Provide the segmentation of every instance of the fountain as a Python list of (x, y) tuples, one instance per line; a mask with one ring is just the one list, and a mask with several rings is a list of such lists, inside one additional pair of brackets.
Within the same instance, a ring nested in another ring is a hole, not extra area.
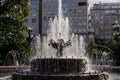
[(31, 59), (31, 67), (29, 72), (24, 72), (13, 74), (12, 77), (13, 80), (107, 80), (108, 78), (107, 74), (105, 74), (101, 72), (91, 72), (87, 70), (89, 70), (88, 63), (87, 59), (84, 57), (85, 49), (84, 50), (85, 44), (82, 42), (84, 42), (84, 38), (82, 36), (74, 35), (75, 34), (70, 35), (69, 22), (68, 18), (63, 16), (62, 11), (62, 0), (58, 0), (59, 2), (59, 9), (58, 16), (55, 16), (54, 20), (50, 19), (49, 23), (50, 27), (49, 31), (48, 32), (48, 36), (44, 36), (41, 41), (40, 35), (36, 36), (33, 43), (32, 44), (32, 50), (34, 54)]
[(9, 51), (6, 57), (7, 61), (6, 65), (13, 65), (18, 66), (19, 64), (18, 63), (18, 59), (16, 53), (16, 51), (14, 50), (10, 50), (12, 51)]
[(52, 39), (51, 38), (49, 45), (50, 47), (50, 44), (53, 48), (57, 49), (57, 51), (56, 56), (60, 57), (63, 56), (63, 49), (69, 46), (71, 46), (71, 40), (69, 40), (65, 43), (63, 39), (59, 39), (57, 44), (57, 42), (56, 42)]

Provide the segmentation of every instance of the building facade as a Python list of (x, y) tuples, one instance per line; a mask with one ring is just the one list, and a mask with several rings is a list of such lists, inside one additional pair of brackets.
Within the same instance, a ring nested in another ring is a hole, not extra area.
[(84, 35), (86, 35), (88, 32), (88, 0), (67, 0), (67, 13), (70, 23), (70, 27), (73, 33)]
[[(58, 15), (58, 0), (30, 0), (30, 14), (25, 20), (26, 25), (30, 27), (32, 27), (33, 31), (33, 34), (43, 34), (43, 35), (47, 33), (47, 31), (49, 28), (49, 20), (50, 18), (54, 19), (55, 16)], [(70, 28), (73, 34), (74, 33), (79, 34), (86, 35), (88, 31), (88, 0), (62, 0), (62, 4), (63, 14), (64, 16), (69, 18)]]
[(49, 23), (50, 17), (53, 21), (54, 17), (58, 14), (58, 0), (43, 0), (42, 5), (42, 18), (41, 16), (42, 20), (42, 33), (43, 35), (47, 34), (47, 30), (49, 29)]
[(113, 28), (116, 24), (120, 24), (120, 3), (98, 3), (100, 4), (94, 4), (92, 9), (91, 7), (91, 24), (94, 29), (95, 33), (95, 39), (99, 41), (99, 42), (101, 41), (106, 42), (106, 40), (107, 40), (114, 37), (113, 32), (114, 34), (113, 29)]
[(29, 16), (24, 19), (24, 21), (26, 25), (27, 26), (32, 28), (32, 33), (35, 35), (39, 33), (40, 33), (40, 28), (39, 30), (40, 26), (40, 19), (39, 18), (40, 14), (39, 16), (40, 12), (41, 9), (39, 9), (40, 5), (40, 1), (38, 0), (30, 0), (30, 12)]

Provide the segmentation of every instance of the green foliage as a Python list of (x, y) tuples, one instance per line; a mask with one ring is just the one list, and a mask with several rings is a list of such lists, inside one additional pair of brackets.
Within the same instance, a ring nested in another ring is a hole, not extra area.
[(113, 65), (120, 66), (120, 36), (118, 36), (116, 40), (114, 39), (110, 39), (106, 45), (107, 46), (113, 51), (110, 56), (111, 57), (113, 61)]
[(113, 65), (118, 66), (120, 66), (120, 36), (116, 36), (118, 37), (114, 39), (110, 38), (112, 39), (108, 39), (110, 40), (105, 44), (107, 45), (99, 45), (95, 44), (95, 42), (94, 41), (90, 41), (87, 48), (86, 52), (86, 56), (87, 54), (90, 58), (91, 57), (94, 55), (99, 55), (97, 56), (102, 55), (103, 52), (105, 52), (109, 53), (109, 57), (113, 60)]
[(11, 50), (17, 50), (18, 52), (19, 57), (20, 59), (18, 60), (24, 60), (22, 59), (24, 55), (24, 57), (29, 54), (26, 53), (29, 53), (29, 48), (27, 40), (26, 42), (26, 37), (25, 32), (27, 29), (27, 28), (24, 23), (24, 21), (23, 21), (26, 16), (28, 16), (29, 8), (29, 0), (0, 0), (0, 55), (1, 55), (0, 59), (3, 61), (5, 60), (6, 56), (7, 53)]
[(103, 52), (112, 53), (113, 51), (109, 48), (108, 47), (103, 45), (99, 45), (95, 44), (96, 43), (92, 40), (93, 41), (90, 41), (87, 47), (86, 54), (87, 55), (91, 58), (93, 55), (98, 55), (96, 56), (102, 55)]
[(91, 49), (96, 46), (96, 42), (95, 44), (94, 40), (91, 40), (88, 44), (85, 55), (89, 56), (90, 58), (95, 54), (96, 50), (95, 49)]
[(106, 45), (108, 47), (113, 50), (113, 49), (117, 47), (116, 45), (117, 45), (116, 41), (115, 40), (111, 38), (111, 40), (110, 38)]

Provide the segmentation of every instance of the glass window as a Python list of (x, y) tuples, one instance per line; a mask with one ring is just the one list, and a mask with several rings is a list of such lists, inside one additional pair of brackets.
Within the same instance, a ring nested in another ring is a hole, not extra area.
[(101, 9), (104, 9), (104, 6), (101, 6)]
[(88, 4), (85, 2), (78, 2), (78, 6), (84, 6)]
[(74, 9), (74, 13), (76, 13), (76, 9)]
[(32, 28), (36, 28), (38, 26), (34, 24), (33, 26), (32, 24)]
[(33, 0), (31, 0), (31, 5), (34, 5), (39, 4), (39, 1)]
[(74, 19), (77, 19), (77, 17), (74, 17)]
[(86, 32), (86, 29), (83, 29), (83, 32)]
[(83, 25), (86, 26), (86, 24), (87, 23), (83, 22)]
[(79, 29), (79, 32), (81, 32), (81, 29)]
[(38, 9), (38, 7), (32, 7), (31, 10), (33, 11), (37, 11)]
[(95, 19), (99, 19), (99, 17), (97, 16), (95, 16)]
[(109, 8), (109, 6), (104, 6), (104, 8)]
[(36, 19), (32, 19), (32, 23), (36, 23)]
[(119, 8), (119, 6), (112, 6), (112, 8)]
[(45, 24), (44, 22), (44, 26), (47, 26), (46, 22)]
[(77, 12), (81, 13), (83, 11), (80, 10)]
[(100, 21), (101, 24), (103, 24), (103, 21)]
[(83, 24), (79, 23), (80, 26)]
[(110, 10), (106, 10), (105, 13), (111, 13), (111, 11)]
[(77, 29), (74, 29), (74, 32), (77, 32)]
[(47, 20), (47, 17), (44, 17), (44, 20)]
[(36, 16), (36, 13), (34, 12), (30, 14), (33, 16)]

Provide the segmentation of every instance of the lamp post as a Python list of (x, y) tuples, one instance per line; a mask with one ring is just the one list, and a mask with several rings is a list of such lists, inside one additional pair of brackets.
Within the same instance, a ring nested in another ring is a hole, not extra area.
[(28, 27), (28, 35), (27, 39), (29, 46), (30, 46), (32, 39), (31, 35), (32, 29), (31, 27)]

